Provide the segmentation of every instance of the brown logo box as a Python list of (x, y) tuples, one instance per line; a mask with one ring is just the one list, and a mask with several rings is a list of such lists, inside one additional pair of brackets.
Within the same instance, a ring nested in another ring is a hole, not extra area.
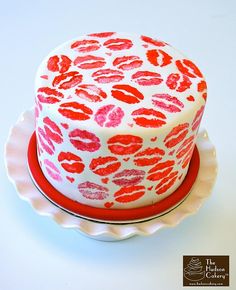
[(229, 286), (229, 256), (199, 256), (195, 255), (193, 256), (183, 256), (183, 286), (219, 286)]

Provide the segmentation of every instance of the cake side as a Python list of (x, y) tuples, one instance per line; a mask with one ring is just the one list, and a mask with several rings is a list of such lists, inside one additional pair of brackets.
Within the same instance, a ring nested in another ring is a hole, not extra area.
[(38, 158), (44, 175), (57, 190), (74, 200), (97, 207), (128, 208), (138, 207), (155, 203), (171, 194), (182, 182), (187, 172), (204, 108), (206, 96), (206, 83), (200, 71), (192, 62), (166, 43), (143, 36), (120, 35), (112, 33), (90, 35), (65, 43), (50, 54), (42, 63), (38, 71), (36, 81), (36, 130), (38, 149)]

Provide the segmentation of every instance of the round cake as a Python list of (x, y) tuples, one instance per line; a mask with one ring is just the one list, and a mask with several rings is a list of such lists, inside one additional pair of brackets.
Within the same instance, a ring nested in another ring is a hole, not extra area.
[(187, 174), (206, 100), (206, 83), (202, 74), (196, 65), (177, 50), (165, 42), (147, 36), (110, 32), (105, 32), (86, 35), (64, 43), (49, 54), (39, 67), (36, 78), (36, 105), (35, 109), (37, 150), (39, 164), (45, 177), (55, 189), (71, 200), (97, 208), (128, 209), (141, 207), (155, 204), (169, 196), (180, 186)]

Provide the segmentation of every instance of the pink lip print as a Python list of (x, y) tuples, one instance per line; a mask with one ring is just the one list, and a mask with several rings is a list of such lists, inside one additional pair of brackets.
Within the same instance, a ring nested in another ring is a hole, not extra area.
[(39, 102), (44, 103), (53, 104), (58, 102), (62, 100), (60, 99), (63, 99), (64, 95), (56, 90), (57, 89), (52, 89), (48, 87), (42, 87), (38, 89), (37, 93), (37, 97), (39, 101)]
[(107, 97), (107, 94), (101, 89), (94, 85), (88, 84), (84, 84), (78, 86), (75, 92), (78, 97), (87, 101), (92, 102), (100, 102)]
[(53, 155), (55, 148), (52, 142), (49, 138), (48, 136), (42, 128), (38, 127), (38, 131), (37, 140), (39, 141), (38, 145), (40, 145), (39, 147), (45, 151), (50, 155)]
[(124, 113), (122, 109), (119, 107), (114, 106), (116, 105), (105, 105), (98, 109), (98, 110), (95, 115), (94, 119), (98, 125), (99, 125), (102, 127), (116, 127), (121, 123), (123, 116), (124, 118)]
[(45, 158), (44, 162), (46, 170), (50, 177), (58, 182), (62, 182), (62, 178), (60, 174), (60, 172), (57, 168), (50, 160), (46, 159)]
[(158, 47), (162, 47), (166, 45), (164, 42), (154, 39), (150, 37), (144, 36), (142, 34), (141, 39), (141, 40), (147, 43)]
[(104, 58), (102, 57), (95, 56), (91, 55), (88, 55), (84, 56), (79, 56), (75, 59), (74, 64), (76, 66), (81, 69), (90, 69), (99, 68), (103, 67), (106, 63)]
[(102, 69), (93, 73), (92, 76), (96, 82), (97, 81), (99, 83), (108, 83), (117, 82), (121, 81), (124, 77), (124, 76), (122, 72), (118, 70), (108, 69)]
[(176, 90), (178, 92), (183, 92), (190, 88), (192, 83), (189, 78), (189, 77), (183, 74), (179, 75), (181, 74), (175, 73), (173, 73), (169, 75), (166, 81), (166, 85), (172, 90)]
[(63, 140), (62, 133), (60, 129), (55, 122), (54, 122), (48, 117), (46, 117), (43, 119), (44, 125), (45, 123), (44, 128), (46, 133), (49, 139), (54, 142), (59, 144), (62, 143)]
[(114, 51), (121, 50), (130, 49), (133, 45), (132, 41), (128, 39), (114, 38), (116, 39), (110, 39), (106, 41), (105, 41), (103, 45), (109, 49)]
[(101, 146), (100, 140), (94, 133), (84, 130), (76, 129), (72, 131), (69, 134), (70, 141), (75, 148), (82, 151), (86, 151), (93, 152), (98, 150)]
[(113, 61), (113, 65), (116, 66), (117, 66), (118, 69), (127, 70), (131, 70), (137, 68), (141, 66), (143, 62), (138, 56), (121, 56), (123, 57), (118, 57)]
[(204, 106), (202, 106), (197, 112), (192, 123), (192, 129), (194, 132), (197, 128), (198, 129), (199, 126), (204, 112)]
[(131, 169), (126, 169), (116, 174), (115, 175), (112, 181), (115, 184), (119, 186), (130, 186), (135, 185), (141, 182), (143, 179), (145, 175), (145, 171), (141, 170)]
[(101, 185), (92, 182), (86, 181), (88, 182), (84, 182), (78, 185), (79, 192), (87, 199), (96, 200), (102, 200), (106, 199), (109, 195), (108, 190), (107, 188)]
[(165, 111), (172, 113), (180, 112), (184, 106), (184, 104), (179, 100), (175, 97), (168, 94), (156, 94), (152, 96), (152, 102), (154, 106), (164, 110)]
[(67, 72), (71, 65), (71, 61), (72, 62), (66, 55), (56, 55), (51, 57), (50, 57), (47, 63), (47, 67), (49, 71), (63, 73)]
[(115, 34), (115, 32), (103, 32), (101, 33), (97, 33), (89, 34), (88, 36), (101, 38), (105, 38), (111, 36)]
[(79, 40), (73, 43), (71, 46), (72, 49), (81, 53), (85, 53), (98, 50), (100, 48), (101, 44), (100, 45), (99, 41), (90, 39), (85, 39), (83, 40)]
[(145, 71), (139, 71), (132, 75), (132, 79), (137, 83), (142, 86), (144, 86), (159, 85), (163, 80), (160, 74), (155, 72)]
[(63, 89), (66, 90), (76, 86), (80, 83), (81, 83), (83, 76), (79, 72), (75, 71), (70, 71), (72, 72), (66, 72), (68, 73), (61, 74), (55, 77), (52, 83), (55, 88), (55, 86), (58, 87), (59, 89)]

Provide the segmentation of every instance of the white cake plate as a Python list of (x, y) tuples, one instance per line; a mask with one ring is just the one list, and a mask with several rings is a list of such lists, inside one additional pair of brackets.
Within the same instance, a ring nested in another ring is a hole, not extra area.
[(78, 217), (64, 211), (46, 199), (33, 183), (28, 171), (27, 162), (27, 150), (29, 140), (34, 130), (34, 115), (33, 110), (28, 110), (22, 114), (17, 122), (11, 129), (5, 148), (5, 160), (9, 179), (11, 180), (21, 198), (29, 202), (36, 211), (41, 215), (50, 216), (59, 224), (63, 227), (72, 228), (87, 236), (98, 240), (109, 241), (116, 241), (126, 239), (136, 235), (147, 236), (155, 233), (163, 227), (173, 227), (180, 223), (183, 219), (192, 214), (196, 213), (203, 203), (205, 199), (209, 196), (213, 187), (217, 173), (217, 165), (215, 149), (208, 137), (206, 130), (201, 130), (198, 135), (197, 141), (197, 145), (200, 155), (200, 166), (198, 176), (187, 198), (177, 207), (165, 214), (147, 221), (141, 221), (137, 223), (121, 224), (111, 224), (93, 221)]

